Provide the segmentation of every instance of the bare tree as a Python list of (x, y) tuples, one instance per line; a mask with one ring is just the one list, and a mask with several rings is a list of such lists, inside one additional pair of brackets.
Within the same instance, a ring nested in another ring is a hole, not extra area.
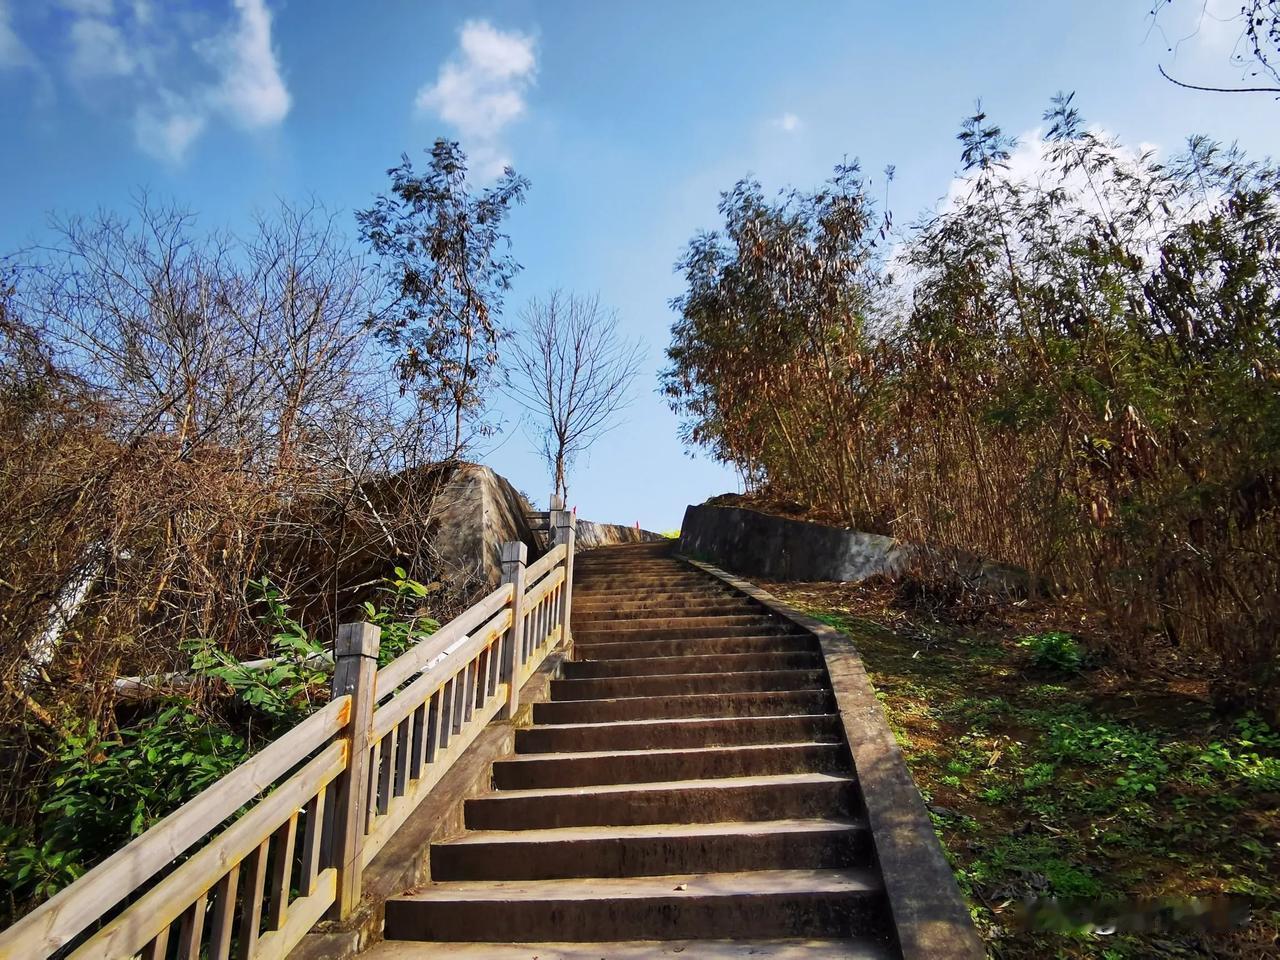
[(617, 314), (602, 307), (597, 296), (586, 297), (554, 291), (544, 299), (532, 298), (522, 313), (524, 328), (515, 341), (506, 379), (508, 394), (524, 407), (531, 422), (539, 432), (542, 450), (552, 476), (556, 493), (567, 497), (568, 474), (578, 455), (605, 433), (620, 424), (619, 413), (631, 403), (630, 389), (644, 357), (640, 343), (617, 336)]
[[(429, 563), (430, 500), (445, 474), (429, 468), (454, 449), (452, 429), (415, 395), (401, 396), (388, 367), (391, 359), (366, 322), (382, 291), (362, 258), (347, 245), (333, 218), (315, 206), (267, 211), (247, 236), (200, 231), (193, 213), (142, 199), (130, 215), (101, 214), (57, 220), (50, 244), (0, 263), (0, 488), (0, 582), (9, 587), (0, 598), (0, 684), (66, 671), (56, 656), (63, 635), (73, 637), (86, 688), (99, 676), (171, 670), (184, 658), (178, 641), (198, 635), (251, 650), (258, 637), (246, 606), (247, 584), (268, 573), (306, 610), (309, 621), (330, 623), (353, 590), (397, 563), (419, 574)], [(64, 697), (71, 685), (61, 681), (48, 691)]]

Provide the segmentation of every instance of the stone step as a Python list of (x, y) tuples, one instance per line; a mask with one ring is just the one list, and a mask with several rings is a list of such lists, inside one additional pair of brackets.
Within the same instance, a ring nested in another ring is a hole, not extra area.
[(621, 621), (614, 620), (588, 624), (578, 621), (573, 623), (575, 633), (594, 633), (606, 630), (610, 632), (625, 631), (627, 635), (637, 637), (646, 633), (668, 632), (684, 630), (690, 628), (728, 628), (744, 626), (753, 626), (761, 628), (759, 632), (768, 633), (776, 626), (785, 622), (772, 617), (762, 611), (745, 614), (717, 612), (704, 615), (631, 618)]
[(813, 670), (821, 668), (824, 662), (819, 651), (811, 650), (800, 652), (780, 652), (658, 657), (636, 657), (624, 659), (578, 660), (563, 663), (562, 674), (567, 679), (580, 679), (650, 675), (729, 673), (776, 670)]
[(475, 831), (457, 840), (433, 845), (430, 854), (431, 876), (435, 882), (478, 880), (538, 880), (592, 877), (631, 877), (686, 873), (707, 873), (778, 869), (819, 869), (869, 865), (872, 852), (865, 823), (851, 820), (798, 819), (749, 823), (657, 824), (622, 827), (581, 827), (518, 831)]
[(634, 592), (645, 588), (658, 587), (670, 590), (706, 588), (716, 584), (700, 572), (686, 571), (674, 572), (667, 574), (613, 574), (605, 576), (581, 576), (575, 571), (575, 589), (580, 588), (589, 593), (604, 590), (624, 590)]
[(621, 642), (668, 639), (689, 639), (709, 637), (755, 636), (780, 634), (803, 635), (803, 629), (787, 621), (761, 619), (757, 623), (722, 625), (710, 624), (656, 629), (635, 628), (615, 624), (605, 627), (572, 627), (574, 636), (586, 642)]
[(849, 775), (803, 773), (767, 776), (498, 792), (466, 800), (464, 808), (465, 825), (468, 830), (520, 830), (584, 826), (619, 826), (821, 818), (848, 818), (861, 813), (856, 779)]
[(614, 558), (596, 557), (579, 553), (575, 559), (575, 568), (586, 571), (626, 571), (650, 568), (659, 568), (687, 572), (698, 569), (686, 562), (670, 557), (651, 556), (619, 557)]
[(703, 656), (729, 654), (820, 651), (820, 645), (812, 635), (768, 635), (752, 637), (700, 638), (610, 643), (586, 643), (575, 639), (575, 654), (583, 658), (597, 661), (623, 659), (646, 659), (670, 656)]
[(579, 700), (598, 700), (645, 697), (661, 697), (677, 695), (813, 689), (826, 687), (826, 670), (776, 670), (734, 674), (709, 673), (668, 676), (553, 680), (550, 684), (550, 699), (554, 701)]
[(532, 704), (534, 724), (551, 723), (560, 724), (571, 723), (690, 718), (724, 718), (754, 716), (772, 716), (793, 713), (802, 714), (829, 713), (835, 709), (834, 695), (824, 687), (802, 690), (753, 691), (731, 694), (692, 694), (655, 697), (544, 702)]
[(516, 755), (493, 763), (493, 786), (499, 790), (548, 788), (758, 776), (810, 772), (835, 772), (848, 768), (848, 751), (842, 743), (801, 742), (727, 746), (659, 749), (622, 752), (610, 751)]
[(699, 619), (724, 616), (761, 618), (763, 614), (760, 610), (744, 604), (718, 604), (704, 607), (679, 607), (659, 606), (622, 610), (609, 606), (586, 610), (575, 608), (573, 612), (573, 627), (595, 628), (616, 625), (623, 626), (642, 620), (695, 618)]
[(678, 577), (693, 581), (701, 575), (706, 583), (710, 579), (701, 571), (689, 565), (666, 562), (655, 562), (631, 565), (584, 564), (580, 560), (575, 562), (575, 582), (595, 582), (603, 580), (620, 580), (637, 577), (664, 578)]
[[(696, 596), (682, 595), (672, 599), (655, 602), (647, 596), (632, 596), (631, 600), (596, 600), (592, 602), (577, 595), (573, 596), (573, 609), (582, 613), (612, 613), (625, 614), (666, 608), (675, 611), (712, 611), (726, 607), (741, 607), (755, 613), (764, 613), (764, 608), (748, 596), (714, 594), (706, 596)], [(594, 603), (596, 608), (584, 607), (580, 604)]]
[(620, 751), (667, 748), (724, 746), (788, 742), (839, 742), (843, 734), (838, 716), (831, 714), (803, 715), (785, 716), (670, 719), (543, 725), (515, 731), (515, 747), (517, 754), (558, 753), (611, 750)]
[(653, 958), (688, 960), (895, 960), (900, 956), (888, 943), (868, 937), (856, 939), (820, 939), (613, 941), (594, 943), (539, 942), (507, 943), (461, 942), (438, 945), (409, 941), (382, 941), (360, 956), (373, 960), (433, 960), (444, 957), (460, 960), (649, 960)]
[(719, 601), (682, 605), (663, 605), (645, 604), (622, 608), (615, 603), (583, 608), (575, 601), (573, 613), (575, 624), (599, 620), (663, 619), (685, 617), (764, 615), (763, 609), (753, 603), (731, 599)]
[[(625, 599), (633, 601), (646, 599), (646, 595), (634, 591), (631, 584), (622, 584), (605, 582), (625, 579), (625, 575), (615, 575), (594, 577), (590, 575), (584, 575), (579, 568), (574, 572), (575, 587), (589, 587), (595, 591), (605, 590), (622, 594), (630, 592), (631, 596)], [(695, 591), (714, 591), (724, 595), (733, 595), (735, 591), (721, 581), (703, 576), (701, 580), (684, 579), (688, 574), (672, 574), (658, 577), (659, 580), (665, 580), (678, 575), (684, 580), (683, 587)]]
[(602, 878), (532, 881), (486, 881), (434, 884), (385, 903), (385, 937), (398, 940), (469, 941), (480, 931), (495, 941), (645, 939), (753, 937), (841, 937), (882, 933), (885, 909), (883, 887), (874, 871), (861, 867), (832, 870), (784, 870), (707, 874), (675, 874), (638, 878)]
[(648, 589), (641, 591), (629, 588), (609, 590), (585, 591), (579, 582), (575, 582), (574, 599), (575, 605), (579, 603), (587, 604), (596, 603), (606, 604), (632, 602), (683, 601), (689, 602), (707, 599), (740, 599), (740, 595), (736, 595), (727, 589), (711, 584), (699, 588), (683, 589)]

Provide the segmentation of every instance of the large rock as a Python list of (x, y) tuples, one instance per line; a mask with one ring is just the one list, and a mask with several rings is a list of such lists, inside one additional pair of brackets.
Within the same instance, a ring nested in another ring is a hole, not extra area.
[(511, 483), (486, 466), (463, 462), (439, 491), (433, 511), (432, 547), (441, 565), (441, 574), (456, 587), (484, 584), (497, 585), (501, 576), (501, 544), (520, 539), (529, 549), (529, 563), (542, 556), (542, 539), (532, 528), (529, 521), (530, 505)]
[(579, 519), (577, 523), (575, 543), (579, 550), (590, 549), (597, 547), (633, 543), (652, 542), (664, 539), (660, 534), (633, 526), (588, 521)]
[[(442, 577), (456, 588), (499, 583), (501, 575), (501, 544), (518, 539), (527, 545), (529, 563), (544, 553), (543, 537), (531, 524), (532, 507), (511, 483), (487, 466), (461, 462), (437, 495), (431, 526), (431, 544), (440, 564)], [(580, 550), (603, 546), (661, 540), (661, 534), (619, 524), (599, 523), (578, 519), (575, 545)]]

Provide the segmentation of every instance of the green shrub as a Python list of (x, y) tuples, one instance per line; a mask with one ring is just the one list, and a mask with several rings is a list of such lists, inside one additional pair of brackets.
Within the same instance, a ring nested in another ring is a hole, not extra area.
[(1085, 652), (1076, 639), (1069, 634), (1055, 631), (1027, 636), (1019, 640), (1019, 645), (1030, 650), (1032, 661), (1037, 667), (1065, 672), (1078, 672), (1085, 662)]
[(386, 602), (382, 606), (366, 601), (362, 606), (366, 621), (380, 627), (379, 667), (385, 666), (422, 640), (434, 633), (441, 626), (437, 620), (420, 614), (413, 609), (441, 587), (436, 583), (425, 585), (408, 577), (407, 573), (402, 567), (395, 567), (395, 576), (386, 580), (382, 589)]
[(225, 682), (244, 703), (271, 720), (275, 728), (281, 731), (294, 725), (311, 712), (315, 701), (327, 688), (327, 674), (324, 669), (324, 649), (310, 637), (307, 631), (291, 614), (279, 589), (267, 577), (250, 584), (267, 608), (260, 619), (273, 631), (269, 644), (273, 665), (266, 669), (248, 668), (237, 657), (207, 638), (196, 638), (185, 643), (184, 648), (191, 655), (191, 671), (200, 676)]
[(90, 865), (109, 855), (247, 759), (249, 752), (246, 740), (225, 727), (197, 716), (192, 702), (184, 698), (169, 702), (159, 713), (107, 734), (93, 722), (63, 739), (57, 753), (55, 770), (40, 809), (42, 819), (38, 839), (10, 854), (20, 866), (9, 880), (20, 900), (28, 896), (43, 898), (79, 875), (82, 865)]

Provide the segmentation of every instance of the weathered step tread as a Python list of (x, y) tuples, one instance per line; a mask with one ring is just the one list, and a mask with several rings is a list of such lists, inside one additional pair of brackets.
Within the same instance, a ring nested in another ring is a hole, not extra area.
[(834, 707), (834, 697), (829, 689), (814, 687), (801, 690), (783, 690), (681, 694), (652, 697), (585, 699), (541, 702), (533, 705), (534, 725), (553, 722), (551, 718), (569, 716), (593, 716), (622, 722), (627, 720), (677, 718), (729, 719), (746, 716), (759, 716), (757, 709), (771, 714), (794, 707), (800, 712), (811, 713), (814, 709), (829, 710)]
[(748, 653), (714, 653), (682, 656), (581, 659), (565, 663), (566, 679), (604, 679), (643, 676), (667, 676), (714, 673), (734, 673), (783, 669), (820, 669), (824, 663), (820, 650)]
[(587, 751), (511, 754), (495, 762), (504, 764), (539, 763), (561, 760), (572, 761), (613, 758), (623, 753), (633, 758), (643, 755), (671, 757), (735, 754), (752, 754), (770, 752), (784, 752), (799, 749), (814, 748), (831, 749), (841, 745), (835, 742), (806, 740), (773, 742), (760, 744), (745, 744), (663, 748), (643, 748), (635, 750), (620, 750), (614, 749)]
[(841, 771), (849, 767), (847, 750), (842, 743), (806, 740), (797, 742), (773, 742), (716, 746), (690, 746), (619, 751), (615, 749), (511, 755), (493, 764), (493, 784), (500, 790), (556, 785), (668, 781), (673, 777), (712, 777), (811, 771)]
[(494, 943), (468, 942), (433, 944), (404, 941), (383, 941), (361, 955), (372, 960), (433, 960), (439, 956), (463, 960), (645, 960), (656, 957), (678, 957), (682, 960), (840, 960), (892, 960), (899, 955), (889, 946), (867, 938), (847, 939), (610, 941), (595, 943)]
[(399, 901), (433, 902), (463, 901), (472, 902), (545, 901), (576, 902), (608, 900), (694, 899), (701, 897), (740, 897), (784, 895), (843, 894), (879, 894), (884, 888), (874, 869), (855, 868), (752, 871), (738, 873), (680, 874), (649, 877), (583, 878), (532, 881), (455, 881), (429, 884), (395, 899)]
[(625, 784), (603, 784), (567, 787), (550, 787), (503, 790), (485, 794), (480, 800), (492, 798), (506, 800), (529, 797), (582, 796), (613, 793), (664, 792), (705, 789), (724, 789), (757, 786), (819, 784), (835, 783), (853, 785), (857, 779), (851, 775), (805, 772), (799, 773), (666, 781), (655, 781)]
[(643, 700), (691, 694), (726, 694), (746, 692), (773, 692), (827, 689), (827, 674), (823, 668), (739, 671), (735, 673), (700, 673), (592, 678), (558, 679), (550, 681), (551, 701)]
[[(746, 727), (766, 732), (772, 720), (789, 727), (807, 722), (819, 728), (839, 720), (840, 713), (766, 713), (748, 717), (666, 717), (573, 723), (537, 723), (516, 732), (516, 754), (531, 755), (520, 748), (521, 735), (542, 734), (586, 737), (594, 733), (634, 733), (642, 738), (648, 733), (661, 733), (673, 730), (686, 730), (691, 732), (721, 730)], [(651, 750), (652, 746), (610, 746), (614, 753), (629, 753), (633, 750)], [(575, 744), (572, 749), (540, 750), (535, 753), (580, 754), (579, 746)], [(734, 746), (728, 743), (717, 746)], [(567, 703), (583, 703), (571, 700)]]
[(826, 721), (839, 716), (831, 713), (799, 713), (795, 714), (768, 714), (746, 717), (725, 717), (707, 716), (668, 718), (649, 718), (629, 720), (569, 723), (541, 723), (530, 729), (542, 731), (580, 731), (653, 728), (660, 729), (674, 726), (689, 727), (710, 726), (743, 720), (765, 722), (772, 720), (799, 720)]
[(447, 846), (499, 843), (510, 844), (543, 844), (553, 842), (571, 842), (580, 840), (616, 839), (620, 840), (643, 839), (663, 840), (672, 838), (819, 833), (843, 833), (867, 829), (865, 822), (846, 818), (811, 818), (762, 821), (736, 821), (689, 824), (650, 824), (630, 826), (583, 826), (506, 831), (494, 830), (469, 831), (461, 837), (438, 845)]

